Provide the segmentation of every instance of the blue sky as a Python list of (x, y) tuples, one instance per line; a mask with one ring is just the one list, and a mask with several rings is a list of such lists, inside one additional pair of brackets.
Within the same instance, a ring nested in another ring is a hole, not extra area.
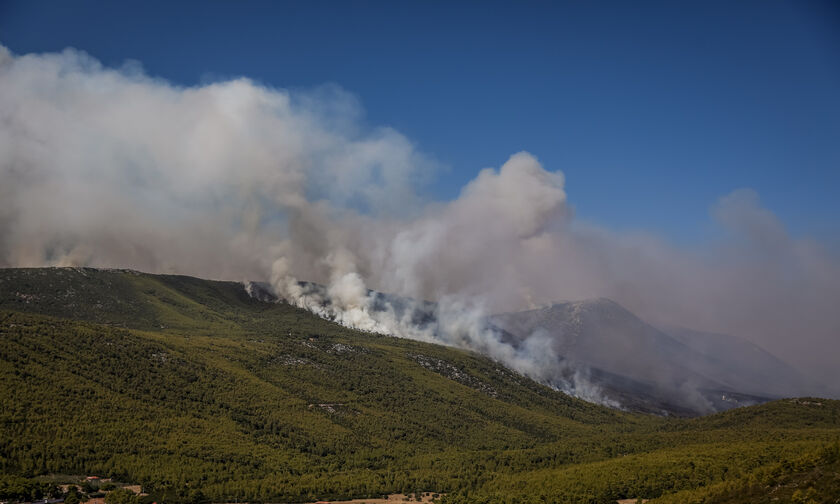
[(369, 124), (393, 126), (449, 168), (428, 189), (436, 199), (451, 199), (483, 167), (501, 165), (511, 154), (524, 149), (537, 156), (548, 169), (565, 172), (569, 198), (580, 218), (618, 229), (649, 230), (688, 245), (713, 233), (708, 208), (720, 197), (738, 188), (751, 187), (796, 235), (812, 235), (835, 244), (840, 228), (840, 83), (840, 6), (827, 2), (461, 2), (103, 2), (0, 1), (0, 42), (16, 53), (55, 51), (70, 46), (86, 51), (107, 65), (121, 65), (127, 58), (140, 61), (148, 73), (184, 85), (243, 75), (275, 87), (305, 88), (333, 82), (359, 97)]

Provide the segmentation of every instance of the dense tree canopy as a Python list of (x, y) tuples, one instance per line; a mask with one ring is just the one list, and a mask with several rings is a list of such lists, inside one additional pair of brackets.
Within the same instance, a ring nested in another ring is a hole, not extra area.
[[(699, 502), (812, 472), (816, 468), (837, 467), (834, 444), (840, 435), (840, 402), (814, 399), (786, 400), (697, 419), (663, 418), (627, 413), (590, 404), (542, 386), (478, 355), (450, 348), (349, 330), (287, 305), (252, 300), (239, 284), (126, 272), (68, 269), (0, 270), (0, 474), (0, 498), (25, 501), (54, 493), (52, 474), (93, 474), (141, 484), (158, 503), (216, 501), (304, 502), (328, 498), (372, 497), (394, 492), (443, 492), (443, 502), (610, 502), (620, 498), (671, 498)], [(815, 476), (796, 499), (817, 501), (827, 483)], [(106, 504), (136, 504), (134, 496), (118, 490), (108, 494)], [(434, 367), (421, 365), (430, 359), (447, 364)]]

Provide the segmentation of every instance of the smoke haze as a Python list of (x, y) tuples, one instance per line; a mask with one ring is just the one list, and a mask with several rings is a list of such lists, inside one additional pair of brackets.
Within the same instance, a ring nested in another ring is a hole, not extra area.
[[(578, 221), (569, 207), (562, 172), (544, 168), (533, 154), (517, 152), (497, 168), (485, 168), (450, 202), (427, 201), (421, 189), (440, 171), (437, 163), (394, 129), (367, 127), (358, 101), (335, 86), (300, 93), (270, 88), (244, 78), (192, 87), (179, 87), (144, 74), (136, 63), (108, 69), (84, 53), (70, 49), (54, 54), (14, 55), (0, 48), (0, 266), (80, 265), (129, 268), (236, 280), (269, 279), (277, 292), (290, 301), (362, 329), (444, 342), (482, 351), (535, 378), (571, 387), (577, 395), (595, 399), (599, 395), (558, 365), (546, 336), (537, 334), (514, 349), (483, 327), (486, 314), (540, 306), (558, 300), (608, 297), (653, 322), (742, 335), (820, 379), (836, 393), (840, 379), (835, 357), (840, 354), (840, 258), (816, 241), (792, 237), (750, 188), (737, 190), (715, 201), (710, 214), (721, 230), (721, 238), (689, 250), (669, 244), (664, 238), (638, 233), (620, 233)], [(393, 310), (373, 312), (368, 289), (439, 303), (440, 330), (432, 334)], [(327, 295), (306, 291), (297, 280), (324, 283)]]

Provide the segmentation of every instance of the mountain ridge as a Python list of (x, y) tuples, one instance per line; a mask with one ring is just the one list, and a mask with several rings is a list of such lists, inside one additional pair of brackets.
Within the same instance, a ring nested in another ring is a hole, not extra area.
[[(763, 402), (776, 398), (823, 390), (807, 381), (803, 375), (764, 350), (752, 345), (749, 349), (758, 353), (763, 368), (745, 366), (737, 361), (749, 357), (744, 351), (745, 341), (719, 334), (717, 348), (698, 349), (686, 329), (676, 334), (649, 324), (613, 300), (601, 297), (587, 300), (558, 302), (530, 310), (492, 315), (484, 319), (484, 330), (489, 331), (490, 337), (509, 347), (506, 351), (531, 353), (530, 340), (549, 339), (556, 355), (554, 364), (547, 363), (545, 354), (524, 357), (538, 360), (550, 368), (530, 372), (520, 359), (506, 365), (517, 366), (542, 382), (588, 400), (632, 410), (662, 414), (695, 415)], [(382, 314), (389, 320), (410, 321), (408, 331), (401, 325), (393, 329), (405, 337), (436, 341), (447, 345), (464, 346), (464, 341), (446, 334), (440, 325), (438, 303), (410, 299), (367, 289), (367, 309), (373, 320)], [(321, 285), (302, 281), (298, 284), (303, 294), (295, 302), (326, 318), (353, 326), (353, 320), (344, 321), (341, 311), (332, 305), (328, 289)], [(247, 288), (270, 297), (271, 286), (250, 282)], [(581, 314), (594, 328), (581, 330)], [(484, 337), (466, 343), (481, 348)], [(644, 369), (627, 369), (626, 362), (636, 363)], [(694, 330), (697, 338), (712, 336)], [(727, 356), (734, 350), (740, 350), (736, 356)]]
[[(550, 338), (558, 354), (607, 378), (595, 381), (609, 392), (625, 394), (627, 389), (606, 375), (636, 382), (640, 394), (642, 386), (653, 387), (659, 394), (675, 404), (700, 412), (723, 409), (748, 402), (759, 402), (801, 393), (809, 387), (801, 374), (768, 352), (735, 337), (717, 334), (716, 347), (697, 348), (697, 339), (710, 333), (686, 330), (669, 332), (647, 323), (619, 304), (605, 297), (591, 300), (556, 303), (532, 310), (494, 315), (489, 322), (513, 335), (520, 341), (540, 332)], [(752, 351), (754, 355), (746, 355), (745, 349)]]
[[(487, 326), (497, 332), (500, 340), (516, 347), (533, 334), (549, 337), (562, 365), (568, 366), (577, 377), (603, 390), (607, 403), (614, 402), (632, 410), (663, 414), (694, 415), (820, 390), (815, 388), (795, 384), (804, 382), (802, 375), (771, 354), (749, 343), (740, 347), (759, 352), (763, 358), (759, 367), (746, 361), (744, 351), (731, 356), (727, 355), (732, 345), (718, 345), (718, 349), (695, 348), (698, 337), (714, 337), (727, 342), (739, 341), (736, 337), (706, 333), (689, 329), (659, 328), (647, 323), (616, 302), (604, 297), (587, 300), (561, 302), (530, 310), (492, 315), (487, 318)], [(437, 304), (429, 302), (420, 302), (370, 290), (373, 310), (387, 308), (411, 319), (416, 326), (435, 332)], [(269, 285), (256, 282), (232, 283), (232, 288), (239, 297), (250, 296), (267, 303), (278, 301)], [(144, 273), (123, 269), (99, 270), (82, 268), (74, 270), (82, 274), (98, 271), (142, 277)], [(327, 300), (325, 287), (302, 281), (303, 288)], [(120, 309), (133, 310), (130, 299)], [(190, 277), (173, 276), (188, 284)], [(159, 321), (145, 327), (159, 327)]]

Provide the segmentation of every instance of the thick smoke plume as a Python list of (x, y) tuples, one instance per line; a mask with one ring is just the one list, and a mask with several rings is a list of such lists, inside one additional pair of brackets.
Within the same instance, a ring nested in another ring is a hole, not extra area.
[[(536, 334), (516, 348), (485, 327), (486, 314), (538, 306), (557, 300), (607, 296), (654, 322), (743, 335), (831, 384), (840, 383), (835, 357), (840, 353), (840, 260), (815, 241), (793, 238), (749, 189), (732, 192), (713, 205), (712, 217), (721, 225), (723, 239), (690, 250), (678, 248), (655, 236), (614, 232), (575, 221), (568, 205), (561, 172), (546, 170), (532, 154), (518, 152), (496, 169), (484, 168), (453, 202), (426, 202), (421, 189), (440, 167), (394, 129), (366, 127), (358, 102), (335, 86), (302, 93), (270, 88), (244, 78), (185, 88), (146, 75), (136, 63), (109, 69), (83, 53), (69, 49), (59, 54), (13, 55), (0, 48), (0, 266), (82, 265), (131, 268), (240, 280), (269, 278), (277, 292), (290, 301), (360, 329), (444, 342), (484, 352), (524, 373), (594, 399), (598, 393), (560, 364), (546, 336)], [(438, 324), (433, 330), (417, 322), (408, 311), (377, 300), (368, 288), (416, 300), (436, 301)], [(298, 280), (322, 283), (326, 290), (312, 290)]]

